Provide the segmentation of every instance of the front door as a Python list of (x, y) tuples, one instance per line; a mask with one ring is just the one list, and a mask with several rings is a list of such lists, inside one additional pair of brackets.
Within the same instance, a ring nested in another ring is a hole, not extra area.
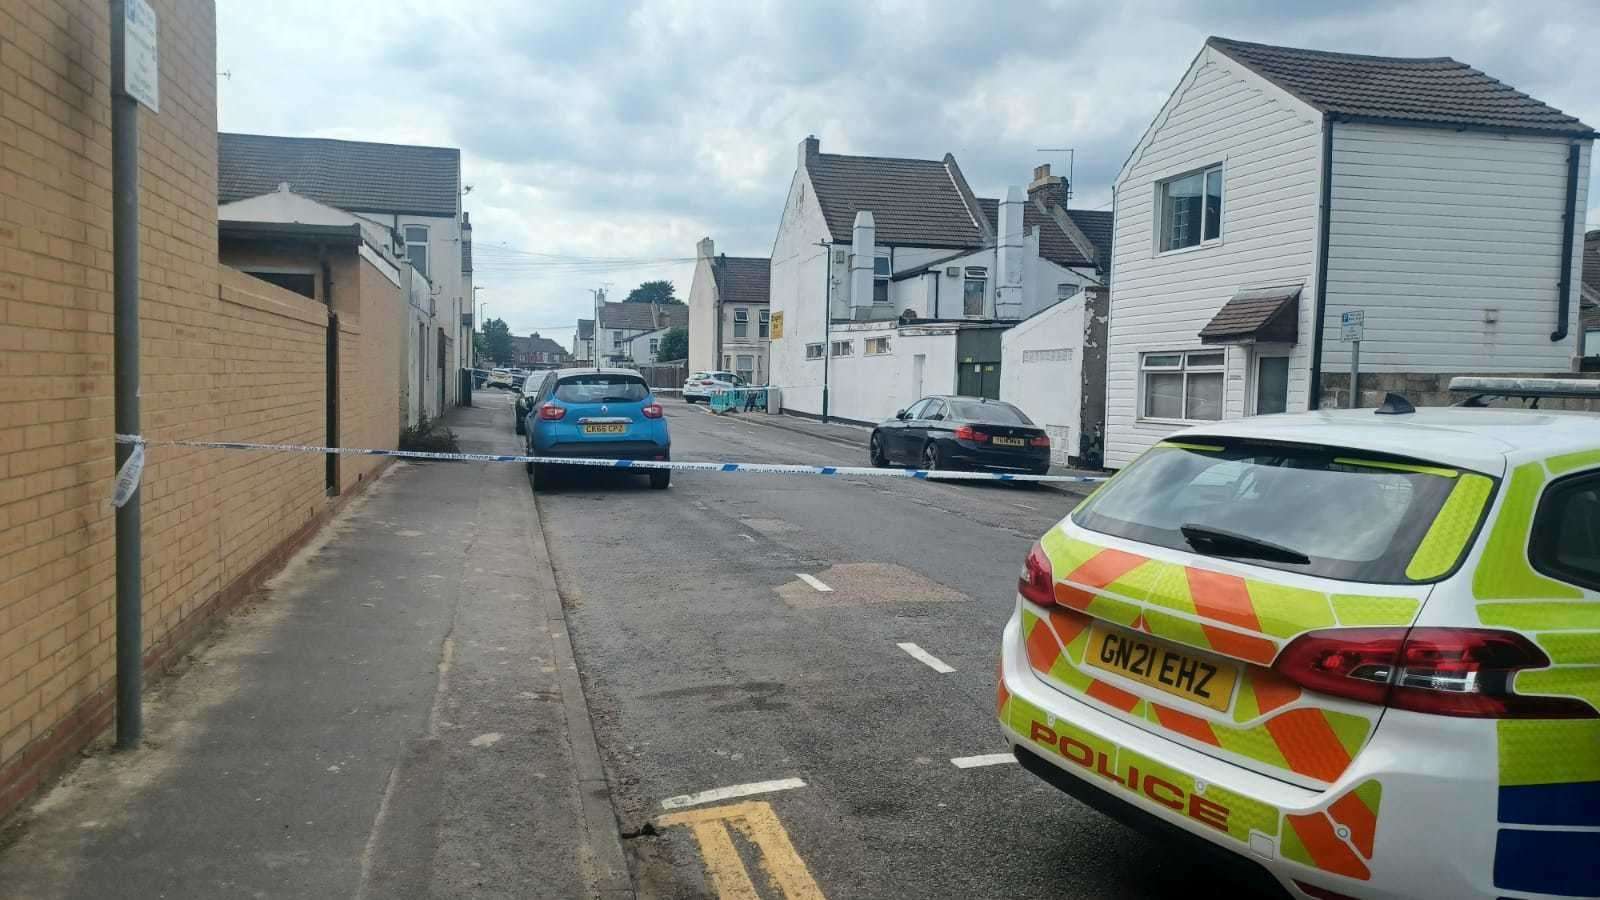
[(1254, 413), (1260, 415), (1282, 413), (1287, 410), (1287, 399), (1289, 364), (1289, 358), (1285, 355), (1261, 356), (1256, 357), (1254, 404)]

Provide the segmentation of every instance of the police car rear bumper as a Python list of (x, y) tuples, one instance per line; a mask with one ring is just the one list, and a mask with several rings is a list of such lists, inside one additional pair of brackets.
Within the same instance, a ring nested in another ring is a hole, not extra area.
[[(1349, 897), (1379, 900), (1407, 897), (1493, 898), (1505, 895), (1492, 886), (1490, 873), (1495, 847), (1492, 771), (1482, 772), (1485, 748), (1493, 761), (1494, 723), (1388, 711), (1380, 731), (1339, 780), (1324, 791), (1301, 788), (1200, 752), (1115, 717), (1054, 688), (1037, 676), (1028, 664), (1022, 633), (1021, 599), (1001, 638), (1002, 733), (1026, 768), (1086, 803), (1124, 821), (1144, 821), (1144, 828), (1170, 832), (1174, 829), (1245, 861), (1246, 867), (1266, 871), (1290, 897), (1309, 897), (1293, 887), (1296, 881)], [(1283, 857), (1284, 815), (1318, 814), (1339, 797), (1376, 778), (1383, 788), (1369, 879), (1358, 880), (1307, 866)], [(1223, 896), (1233, 892), (1220, 883), (1198, 893)], [(1127, 763), (1144, 767), (1131, 787)]]

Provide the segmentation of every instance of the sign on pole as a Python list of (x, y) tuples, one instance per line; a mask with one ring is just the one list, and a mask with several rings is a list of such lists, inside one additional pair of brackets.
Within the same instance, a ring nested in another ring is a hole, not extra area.
[(783, 320), (784, 314), (780, 311), (774, 311), (770, 317), (770, 339), (775, 340), (783, 338)]
[(1364, 339), (1364, 310), (1350, 310), (1341, 314), (1341, 342), (1358, 342)]
[[(113, 44), (121, 34), (121, 72), (113, 70), (113, 91), (131, 97), (154, 113), (159, 113), (158, 20), (156, 13), (147, 0), (122, 0), (123, 15), (119, 23), (113, 23)], [(119, 58), (114, 48), (113, 56), (114, 64)]]

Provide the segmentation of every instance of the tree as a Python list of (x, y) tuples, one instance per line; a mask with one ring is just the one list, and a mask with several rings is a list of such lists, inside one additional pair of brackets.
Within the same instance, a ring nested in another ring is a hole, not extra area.
[(667, 330), (660, 341), (656, 356), (659, 361), (672, 361), (686, 359), (688, 355), (688, 330), (683, 327), (674, 327)]
[(653, 280), (644, 282), (628, 294), (624, 302), (641, 303), (678, 304), (682, 302), (676, 298), (674, 284), (666, 280)]
[(473, 334), (473, 358), (476, 362), (480, 366), (491, 361), (484, 336), (481, 331)]
[(484, 322), (483, 336), (485, 355), (494, 362), (503, 365), (510, 363), (513, 358), (513, 345), (509, 326), (502, 319), (489, 319)]

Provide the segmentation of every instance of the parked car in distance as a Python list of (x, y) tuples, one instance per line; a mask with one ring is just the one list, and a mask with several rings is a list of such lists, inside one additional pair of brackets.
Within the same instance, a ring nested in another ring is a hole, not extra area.
[(1033, 474), (1044, 474), (1049, 470), (1051, 445), (1047, 434), (1015, 406), (1001, 401), (959, 396), (935, 396), (924, 398), (873, 429), (869, 443), (869, 457), (874, 466), (905, 464), (928, 470), (980, 468), (1019, 470)]
[(484, 383), (484, 387), (509, 390), (513, 388), (512, 370), (497, 367), (491, 370)]
[[(1235, 885), (1276, 882), (1250, 894), (1322, 898), (1600, 896), (1593, 839), (1600, 821), (1600, 669), (1593, 665), (1600, 586), (1600, 416), (1564, 410), (1453, 407), (1417, 409), (1391, 399), (1381, 408), (1248, 417), (1181, 430), (1145, 453), (1043, 535), (1027, 555), (1002, 643), (997, 715), (1005, 738), (1024, 769), (1126, 824), (1147, 824), (1175, 848), (1187, 837), (1227, 852), (1238, 866), (1217, 865), (1209, 894), (1233, 896)], [(1455, 379), (1488, 397), (1600, 397), (1594, 383), (1570, 379)]]
[[(662, 407), (656, 401), (644, 379), (633, 369), (560, 369), (547, 375), (527, 403), (528, 412), (524, 421), (528, 456), (670, 461), (670, 435)], [(548, 464), (527, 463), (532, 488), (538, 491), (547, 479)], [(654, 489), (668, 488), (671, 470), (645, 470)]]
[(709, 401), (711, 394), (716, 391), (747, 387), (748, 383), (740, 376), (730, 371), (722, 370), (693, 373), (684, 385), (683, 392), (684, 400), (689, 403)]
[(517, 395), (514, 406), (514, 429), (516, 434), (521, 435), (525, 434), (525, 424), (526, 418), (532, 407), (532, 400), (540, 391), (547, 379), (556, 376), (554, 372), (535, 373), (526, 378)]
[(520, 392), (524, 386), (531, 373), (529, 370), (517, 368), (511, 369), (512, 389)]

